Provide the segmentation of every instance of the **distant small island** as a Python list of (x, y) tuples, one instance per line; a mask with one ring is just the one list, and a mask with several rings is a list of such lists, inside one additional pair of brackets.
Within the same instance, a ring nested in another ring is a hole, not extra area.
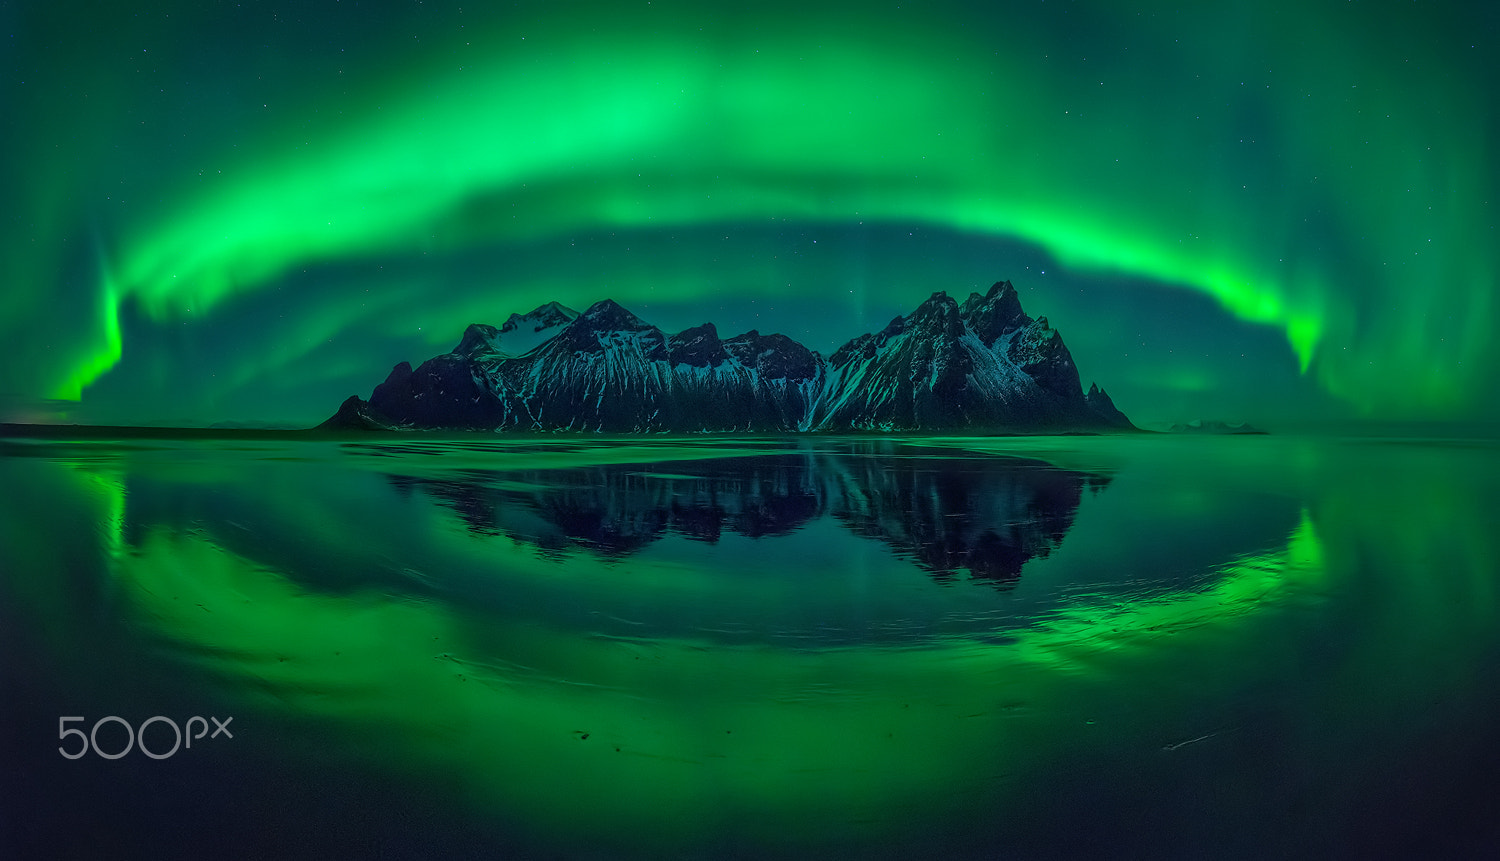
[(1002, 281), (960, 303), (938, 291), (908, 315), (895, 317), (883, 330), (853, 338), (827, 358), (784, 335), (752, 331), (722, 340), (711, 322), (669, 335), (607, 298), (579, 313), (554, 302), (509, 318), (502, 327), (473, 323), (453, 350), (412, 367), (407, 361), (397, 365), (367, 400), (350, 396), (321, 430), (401, 430), (570, 431), (618, 433), (847, 432), (1064, 433), (1137, 430), (1100, 386), (1084, 391), (1070, 352), (1045, 317), (1026, 316), (1011, 282)]
[(1242, 435), (1266, 434), (1269, 432), (1254, 427), (1247, 423), (1227, 423), (1222, 421), (1197, 419), (1184, 423), (1174, 423), (1168, 427), (1167, 432), (1172, 433), (1197, 434)]

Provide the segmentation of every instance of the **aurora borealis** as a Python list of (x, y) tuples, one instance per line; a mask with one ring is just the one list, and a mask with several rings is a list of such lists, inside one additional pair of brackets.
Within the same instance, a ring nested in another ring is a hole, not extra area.
[(0, 161), (5, 287), (0, 292), (0, 420), (207, 424), (221, 420), (317, 423), (350, 393), (366, 394), (393, 364), (450, 349), (468, 322), (496, 321), (554, 299), (577, 308), (609, 296), (669, 331), (712, 320), (724, 331), (779, 330), (823, 351), (911, 309), (935, 289), (961, 295), (1010, 277), (1031, 314), (1046, 314), (1065, 336), (1086, 381), (1099, 380), (1138, 423), (1209, 417), (1269, 424), (1341, 419), (1496, 421), (1500, 358), (1491, 337), (1500, 272), (1494, 152), (1499, 11), (1484, 3), (1174, 3), (686, 4), (205, 3), (97, 4), (21, 2), (4, 7)]

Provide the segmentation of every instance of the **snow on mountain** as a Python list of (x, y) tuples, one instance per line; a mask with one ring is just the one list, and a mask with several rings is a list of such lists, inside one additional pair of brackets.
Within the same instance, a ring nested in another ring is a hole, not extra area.
[(972, 294), (962, 306), (942, 292), (935, 293), (908, 317), (895, 319), (882, 332), (853, 339), (830, 358), (830, 385), (816, 408), (811, 427), (822, 430), (967, 430), (976, 431), (1085, 428), (1101, 424), (1084, 399), (1070, 353), (1044, 317), (1034, 320), (1023, 313), (1012, 284), (999, 281), (984, 295)]
[(1069, 351), (1045, 319), (1026, 317), (1010, 282), (998, 282), (985, 295), (973, 294), (961, 306), (944, 293), (935, 293), (908, 316), (895, 318), (884, 330), (852, 339), (827, 359), (784, 335), (749, 332), (723, 340), (711, 322), (669, 336), (611, 300), (599, 301), (580, 314), (552, 302), (526, 315), (512, 315), (503, 327), (471, 324), (456, 349), (413, 368), (401, 362), (366, 402), (354, 398), (339, 411), (351, 426), (586, 431), (600, 432), (983, 431), (1131, 427), (1101, 390), (1084, 395)]
[[(498, 330), (493, 327), (480, 324), (471, 325), (465, 335), (464, 340), (454, 352), (467, 354), (475, 349), (504, 356), (521, 356), (555, 337), (566, 325), (579, 316), (577, 312), (554, 301), (545, 304), (524, 315), (513, 313)], [(475, 334), (474, 343), (470, 343), (470, 332)]]

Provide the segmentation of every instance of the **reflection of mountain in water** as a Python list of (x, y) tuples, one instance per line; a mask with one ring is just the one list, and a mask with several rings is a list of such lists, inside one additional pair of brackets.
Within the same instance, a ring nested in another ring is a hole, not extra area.
[(844, 458), (838, 460), (836, 505), (831, 513), (858, 534), (882, 540), (943, 580), (966, 568), (972, 576), (1001, 583), (1014, 582), (1029, 559), (1046, 556), (1059, 545), (1072, 524), (1085, 487), (1102, 488), (1108, 478), (1054, 468), (1040, 462), (1017, 458), (921, 459)]
[(398, 489), (427, 492), (460, 516), (470, 530), (535, 544), (551, 555), (582, 549), (609, 558), (621, 558), (668, 534), (713, 543), (726, 531), (756, 539), (784, 535), (827, 516), (862, 536), (878, 540), (946, 582), (959, 571), (999, 584), (1013, 583), (1028, 560), (1050, 554), (1070, 528), (1085, 488), (1101, 488), (1109, 479), (1016, 457), (920, 457), (891, 443), (871, 442), (838, 452), (805, 450), (760, 456), (562, 469), (467, 473), (464, 481), (391, 476)]

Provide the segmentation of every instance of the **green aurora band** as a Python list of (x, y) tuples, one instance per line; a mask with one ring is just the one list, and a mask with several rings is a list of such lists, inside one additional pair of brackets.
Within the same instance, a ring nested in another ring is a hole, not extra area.
[[(516, 249), (585, 232), (635, 231), (647, 237), (711, 225), (727, 233), (773, 221), (822, 226), (917, 224), (963, 236), (994, 236), (1034, 245), (1080, 278), (1137, 278), (1205, 292), (1236, 318), (1281, 329), (1302, 370), (1365, 416), (1481, 418), (1493, 407), (1474, 398), (1500, 366), (1488, 334), (1495, 311), (1494, 173), (1486, 154), (1495, 123), (1481, 53), (1462, 12), (1278, 8), (1182, 11), (1160, 3), (1128, 13), (1106, 4), (1064, 12), (935, 7), (921, 14), (771, 7), (716, 16), (687, 6), (629, 16), (600, 9), (457, 16), (400, 34), (403, 17), (369, 40), (366, 71), (333, 89), (324, 61), (305, 60), (308, 86), (274, 93), (295, 106), (266, 121), (204, 108), (204, 129), (182, 131), (181, 163), (152, 165), (141, 141), (130, 158), (96, 156), (99, 185), (129, 165), (143, 189), (130, 206), (70, 199), (67, 190), (29, 189), (38, 240), (15, 246), (22, 289), (0, 307), (4, 327), (34, 357), (43, 347), (22, 332), (43, 315), (62, 240), (80, 209), (105, 213), (86, 331), (50, 332), (43, 380), (0, 380), (33, 396), (76, 400), (122, 359), (121, 317), (130, 304), (161, 328), (211, 316), (235, 297), (283, 288), (294, 274), (341, 262), (450, 256), (478, 248)], [(609, 286), (617, 301), (709, 301), (724, 285), (720, 249), (703, 247), (667, 278), (637, 266)], [(552, 298), (525, 278), (486, 285), (506, 296)], [(369, 321), (351, 307), (344, 317), (309, 326), (319, 334)], [(747, 288), (769, 298), (788, 289), (769, 280)]]

